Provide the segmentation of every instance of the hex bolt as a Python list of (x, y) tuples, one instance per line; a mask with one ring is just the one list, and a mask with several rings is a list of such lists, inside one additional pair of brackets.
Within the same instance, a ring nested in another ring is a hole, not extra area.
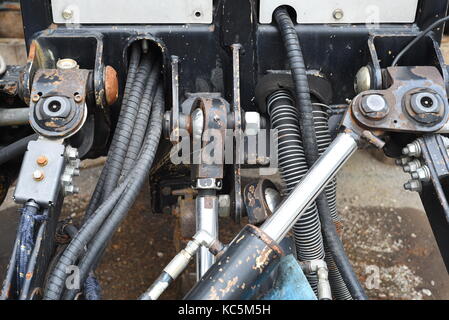
[(420, 157), (422, 152), (422, 151), (421, 147), (418, 141), (415, 141), (415, 142), (408, 144), (402, 151), (403, 154), (410, 157)]
[(70, 20), (73, 16), (73, 10), (69, 8), (65, 8), (67, 9), (64, 9), (62, 13), (62, 17), (66, 20)]
[(33, 179), (36, 181), (41, 181), (43, 180), (45, 176), (43, 172), (40, 170), (35, 170), (33, 173)]
[(246, 136), (255, 136), (260, 132), (261, 126), (261, 117), (259, 113), (257, 112), (246, 112), (244, 116), (245, 132)]
[(69, 161), (74, 161), (78, 159), (79, 155), (77, 149), (73, 148), (67, 145), (65, 153)]
[(411, 161), (406, 165), (403, 168), (404, 172), (408, 173), (415, 172), (421, 167), (422, 167), (422, 164), (420, 160), (418, 159), (414, 159), (416, 160)]
[(431, 175), (430, 170), (428, 166), (424, 166), (422, 167), (417, 169), (415, 173), (414, 171), (411, 176), (412, 176), (413, 179), (423, 181), (421, 182), (426, 182), (430, 181), (431, 177)]
[(413, 160), (409, 157), (403, 157), (399, 159), (396, 159), (395, 163), (399, 166), (404, 166), (408, 164), (408, 163), (412, 161)]
[(71, 166), (67, 166), (65, 170), (65, 174), (72, 176), (79, 176), (80, 174), (80, 170), (77, 168)]
[(64, 187), (64, 192), (66, 196), (69, 195), (71, 195), (78, 194), (80, 190), (78, 189), (80, 188), (73, 186), (75, 185), (68, 185)]
[(410, 180), (410, 181), (405, 184), (404, 183), (404, 188), (407, 190), (414, 192), (418, 192), (422, 191), (422, 185), (421, 181), (417, 180)]
[(342, 9), (336, 9), (335, 11), (334, 9), (333, 16), (335, 20), (339, 20), (343, 19), (344, 15), (344, 13)]
[(67, 186), (72, 184), (73, 180), (73, 179), (72, 175), (66, 173), (62, 175), (61, 180), (62, 183)]
[(361, 108), (363, 112), (367, 117), (375, 119), (380, 119), (384, 117), (389, 110), (386, 100), (381, 95), (375, 94), (371, 94), (373, 95), (368, 95), (362, 98)]
[(39, 156), (36, 161), (37, 164), (42, 167), (46, 166), (48, 163), (48, 158), (45, 156)]

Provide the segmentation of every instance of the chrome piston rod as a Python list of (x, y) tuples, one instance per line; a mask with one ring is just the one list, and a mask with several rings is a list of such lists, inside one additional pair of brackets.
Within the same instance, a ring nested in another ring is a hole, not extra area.
[(358, 148), (357, 142), (353, 136), (347, 133), (340, 133), (324, 154), (320, 158), (310, 170), (308, 174), (301, 180), (289, 196), (281, 204), (276, 211), (260, 228), (275, 241), (279, 243), (287, 234), (301, 217), (305, 211), (324, 189), (329, 182), (337, 173)]
[[(197, 231), (203, 230), (209, 233), (214, 239), (218, 239), (218, 214), (219, 208), (218, 203), (218, 199), (217, 195), (203, 195), (200, 193), (196, 200), (196, 215)], [(197, 279), (199, 280), (209, 269), (213, 265), (215, 261), (214, 255), (209, 252), (208, 248), (201, 247), (197, 254)]]

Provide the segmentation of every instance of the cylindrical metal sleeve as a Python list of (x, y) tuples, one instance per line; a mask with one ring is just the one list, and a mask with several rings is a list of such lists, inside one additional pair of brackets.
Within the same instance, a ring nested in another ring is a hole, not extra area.
[(232, 242), (227, 250), (221, 255), (217, 261), (187, 295), (184, 299), (189, 300), (240, 300), (251, 299), (263, 281), (271, 272), (278, 263), (284, 254), (280, 246), (276, 243), (257, 227), (251, 225), (247, 225)]

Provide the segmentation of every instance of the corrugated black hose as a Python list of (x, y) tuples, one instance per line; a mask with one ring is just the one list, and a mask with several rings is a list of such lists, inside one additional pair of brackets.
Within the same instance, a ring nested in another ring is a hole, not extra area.
[(116, 125), (120, 128), (118, 134), (113, 136), (116, 138), (116, 147), (113, 153), (110, 154), (110, 162), (107, 170), (107, 174), (105, 178), (103, 195), (102, 200), (106, 199), (111, 192), (115, 189), (118, 183), (131, 139), (132, 139), (133, 128), (136, 120), (148, 78), (151, 71), (151, 60), (149, 55), (144, 55), (142, 59), (139, 69), (128, 99), (128, 103), (125, 105), (126, 110), (123, 116), (119, 119), (119, 123)]
[[(285, 7), (279, 7), (274, 14), (275, 18), (280, 30), (287, 54), (292, 73), (300, 119), (300, 127), (307, 163), (311, 168), (319, 157), (319, 153), (314, 125), (313, 112), (313, 106), (311, 100), (306, 69), (298, 36), (293, 23)], [(366, 295), (358, 279), (353, 270), (337, 232), (331, 216), (325, 193), (321, 194), (316, 201), (320, 216), (323, 231), (326, 242), (333, 255), (336, 264), (351, 294), (354, 299), (367, 299)]]
[(123, 166), (121, 176), (125, 176), (129, 171), (138, 157), (144, 141), (153, 103), (160, 80), (160, 76), (161, 70), (160, 61), (156, 59), (144, 92), (135, 124), (133, 129), (132, 138), (130, 142)]
[[(127, 130), (127, 128), (119, 127), (117, 125), (111, 144), (108, 154), (108, 158), (101, 173), (97, 184), (90, 202), (85, 214), (84, 221), (99, 207), (103, 194), (104, 185), (112, 155), (115, 151), (119, 134), (119, 130)], [(127, 105), (130, 92), (135, 80), (140, 61), (141, 53), (141, 46), (137, 43), (132, 45), (131, 53), (126, 84), (122, 101), (120, 114), (119, 118), (122, 118), (126, 112), (126, 105)]]
[[(80, 280), (83, 282), (87, 277), (91, 269), (97, 260), (105, 245), (110, 240), (131, 207), (145, 182), (151, 168), (160, 140), (162, 129), (163, 110), (165, 105), (164, 96), (164, 91), (162, 85), (159, 85), (155, 99), (150, 121), (145, 139), (144, 146), (139, 159), (136, 164), (132, 172), (136, 174), (136, 178), (131, 185), (127, 187), (123, 195), (112, 213), (105, 222), (94, 238), (90, 243), (86, 252), (79, 263), (79, 268)], [(75, 291), (67, 291), (63, 298), (69, 300), (74, 298)]]

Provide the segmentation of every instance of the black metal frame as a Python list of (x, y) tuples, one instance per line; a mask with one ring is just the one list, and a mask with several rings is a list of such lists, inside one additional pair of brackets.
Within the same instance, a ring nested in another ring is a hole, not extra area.
[[(239, 1), (231, 0), (216, 0), (214, 7), (214, 25), (190, 25), (188, 29), (181, 25), (131, 25), (110, 27), (106, 25), (83, 25), (79, 28), (69, 30), (73, 38), (78, 35), (81, 39), (86, 36), (86, 32), (102, 34), (104, 46), (103, 63), (114, 67), (119, 73), (122, 84), (126, 67), (126, 48), (132, 40), (141, 37), (151, 38), (163, 45), (166, 58), (172, 55), (180, 56), (180, 80), (181, 96), (188, 92), (197, 92), (209, 88), (209, 92), (221, 92), (228, 101), (232, 101), (232, 58), (230, 47), (234, 42), (242, 44), (241, 73), (242, 105), (244, 109), (255, 109), (254, 96), (255, 87), (260, 77), (268, 70), (285, 70), (285, 60), (283, 55), (278, 53), (283, 49), (276, 25), (258, 25), (258, 1), (254, 0)], [(341, 103), (354, 96), (353, 79), (358, 69), (369, 62), (368, 38), (372, 35), (393, 35), (382, 47), (389, 49), (378, 53), (380, 61), (389, 61), (394, 53), (399, 51), (404, 45), (404, 41), (397, 41), (397, 35), (412, 35), (446, 14), (448, 0), (423, 1), (419, 2), (419, 8), (415, 24), (385, 24), (374, 30), (365, 25), (298, 25), (297, 29), (301, 39), (308, 69), (321, 70), (334, 87), (338, 87), (333, 103)], [(65, 33), (66, 26), (52, 24), (50, 0), (21, 0), (26, 41), (29, 48), (33, 38)], [(422, 65), (435, 65), (434, 61), (424, 55), (406, 56), (404, 62)], [(77, 59), (83, 50), (78, 44), (66, 49), (65, 54)], [(442, 33), (442, 29), (435, 33), (435, 39), (439, 42)], [(167, 79), (169, 74), (166, 69)]]

